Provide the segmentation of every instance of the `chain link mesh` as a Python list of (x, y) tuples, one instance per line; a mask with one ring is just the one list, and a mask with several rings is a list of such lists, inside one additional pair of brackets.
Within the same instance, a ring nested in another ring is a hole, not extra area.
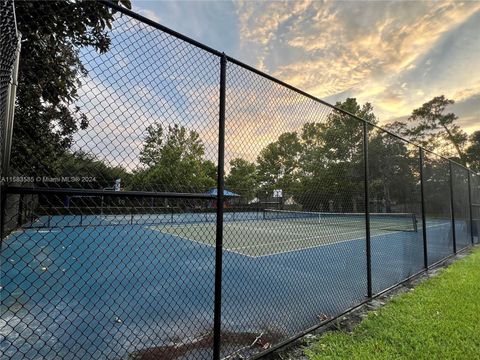
[(471, 230), (473, 235), (474, 243), (480, 243), (480, 232), (479, 234), (480, 228), (480, 174), (470, 173), (471, 185), (471, 206), (472, 226)]
[[(366, 294), (366, 258), (354, 255), (364, 252), (365, 245), (364, 216), (342, 219), (341, 214), (350, 213), (360, 214), (364, 211), (362, 167), (363, 159), (361, 123), (240, 66), (229, 63), (227, 75), (226, 119), (226, 162), (230, 167), (226, 182), (250, 204), (262, 210), (259, 221), (225, 224), (224, 233), (224, 246), (228, 251), (224, 254), (222, 318), (222, 331), (237, 332), (247, 330), (251, 339), (261, 336), (262, 344), (282, 341), (297, 333), (339, 313), (364, 299)], [(256, 191), (252, 191), (252, 183), (248, 181), (237, 183), (235, 176), (241, 173), (248, 179), (246, 172), (251, 164), (256, 164), (251, 167), (256, 177)], [(247, 356), (257, 349), (248, 348), (239, 350), (238, 355)], [(231, 353), (230, 344), (224, 344), (222, 349), (225, 356)], [(352, 136), (345, 146), (337, 146), (345, 136)]]
[(451, 218), (449, 162), (431, 153), (425, 153), (424, 170), (425, 206), (426, 225), (428, 244), (428, 255), (429, 263), (432, 264), (440, 260), (453, 253), (453, 231)]
[[(480, 213), (480, 176), (471, 173), (468, 193), (468, 170), (452, 163), (452, 185), (448, 160), (426, 152), (421, 169), (419, 148), (371, 124), (367, 124), (344, 110), (363, 112), (351, 99), (335, 108), (227, 57), (225, 109), (225, 155), (219, 159), (221, 128), (220, 91), (221, 55), (117, 7), (128, 6), (128, 1), (106, 6), (99, 2), (15, 2), (17, 25), (23, 38), (9, 177), (3, 187), (1, 267), (1, 355), (10, 359), (211, 359), (214, 355), (214, 337), (220, 330), (221, 358), (236, 359), (252, 357), (336, 316), (424, 269), (424, 251), (430, 265), (452, 254), (454, 229), (459, 250), (479, 239)], [(10, 80), (16, 41), (12, 1), (1, 0), (1, 107), (3, 137), (6, 88)], [(225, 163), (224, 217), (217, 217), (218, 177), (219, 160)], [(216, 272), (217, 227), (223, 221), (221, 283)], [(215, 284), (221, 284), (221, 327), (215, 327)], [(453, 194), (454, 228), (452, 218), (450, 186)]]
[(471, 245), (472, 239), (470, 220), (470, 209), (468, 179), (469, 174), (468, 170), (456, 164), (452, 163), (451, 166), (452, 170), (453, 190), (453, 197), (454, 203), (453, 208), (455, 219), (455, 232), (457, 249), (461, 249)]
[(424, 266), (423, 255), (423, 242), (421, 218), (420, 166), (418, 148), (411, 145), (402, 140), (387, 133), (380, 129), (369, 126), (369, 178), (371, 213), (397, 214), (399, 225), (405, 231), (398, 231), (394, 232), (382, 230), (383, 218), (377, 219), (373, 215), (371, 221), (371, 229), (380, 229), (372, 233), (372, 269), (373, 283), (375, 292), (381, 291), (407, 278), (421, 270)]

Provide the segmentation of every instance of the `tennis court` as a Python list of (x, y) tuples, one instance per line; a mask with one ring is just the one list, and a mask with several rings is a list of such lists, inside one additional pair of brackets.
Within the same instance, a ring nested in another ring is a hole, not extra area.
[[(223, 244), (226, 251), (253, 257), (266, 256), (318, 247), (324, 245), (358, 239), (365, 239), (364, 214), (326, 213), (274, 210), (265, 210), (261, 216), (244, 216), (244, 220), (238, 221), (232, 216), (225, 222)], [(371, 214), (371, 232), (372, 236), (386, 235), (404, 231), (417, 231), (416, 219), (415, 214)], [(154, 229), (163, 233), (179, 237), (188, 240), (214, 246), (215, 242), (215, 223), (208, 222), (204, 223), (194, 223), (156, 227)]]
[[(224, 231), (223, 244), (224, 250), (252, 257), (266, 256), (307, 249), (340, 242), (365, 239), (365, 213), (328, 213), (266, 209), (260, 212), (224, 213)], [(25, 226), (35, 228), (55, 228), (121, 225), (127, 227), (138, 225), (149, 226), (160, 233), (211, 246), (215, 246), (216, 216), (215, 212), (205, 212), (201, 213), (184, 213), (95, 215), (41, 216)], [(418, 232), (417, 216), (412, 213), (372, 213), (370, 217), (371, 236), (394, 234), (398, 232)]]
[[(3, 313), (0, 322), (24, 324), (20, 319), (29, 314), (54, 322), (48, 332), (28, 336), (21, 342), (15, 339), (26, 329), (24, 325), (8, 330), (3, 346), (6, 351), (29, 350), (32, 346), (42, 348), (46, 342), (61, 350), (64, 357), (81, 354), (98, 358), (108, 357), (110, 353), (125, 355), (140, 347), (168, 346), (180, 327), (185, 334), (187, 343), (212, 329), (215, 250), (215, 213), (190, 213), (171, 216), (146, 214), (107, 216), (52, 216), (40, 218), (29, 227), (13, 233), (4, 241), (2, 255), (2, 293)], [(363, 299), (366, 294), (365, 228), (360, 215), (274, 212), (252, 212), (248, 213), (226, 213), (224, 222), (223, 311), (222, 321), (225, 331), (258, 333), (269, 331), (285, 334), (294, 333), (316, 321), (320, 311), (324, 314), (333, 315)], [(410, 214), (379, 215), (371, 214), (373, 290), (378, 291), (421, 269), (422, 246), (421, 233)], [(429, 223), (428, 235), (434, 238), (449, 231), (450, 222), (439, 219)], [(445, 237), (445, 244), (431, 244), (431, 252), (449, 252), (449, 240)], [(66, 328), (81, 329), (75, 332), (64, 332)]]

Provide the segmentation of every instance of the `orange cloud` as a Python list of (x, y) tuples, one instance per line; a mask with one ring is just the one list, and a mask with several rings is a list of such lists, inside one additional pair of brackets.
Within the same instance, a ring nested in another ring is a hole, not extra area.
[(480, 2), (459, 3), (454, 1), (432, 2), (391, 2), (387, 3), (369, 2), (327, 2), (266, 3), (244, 2), (238, 5), (241, 38), (246, 48), (257, 45), (259, 64), (268, 69), (269, 56), (276, 52), (276, 58), (282, 59), (282, 54), (294, 50), (301, 53), (292, 61), (286, 61), (271, 68), (270, 72), (281, 79), (322, 98), (348, 91), (363, 101), (373, 102), (380, 111), (382, 117), (394, 117), (410, 112), (413, 107), (438, 93), (463, 96), (468, 96), (465, 84), (456, 84), (448, 89), (412, 85), (409, 91), (403, 91), (398, 81), (400, 75), (417, 67), (419, 60), (431, 51), (442, 36), (455, 29), (480, 9)]

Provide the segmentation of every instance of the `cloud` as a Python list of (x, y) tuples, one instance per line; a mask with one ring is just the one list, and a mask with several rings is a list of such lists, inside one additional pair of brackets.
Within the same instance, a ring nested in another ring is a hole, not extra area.
[(276, 40), (281, 38), (282, 29), (288, 21), (297, 18), (301, 18), (307, 9), (312, 5), (312, 1), (267, 1), (261, 2), (239, 1), (235, 3), (238, 18), (240, 35), (240, 47), (242, 52), (247, 52), (243, 57), (249, 58), (250, 53), (255, 59), (255, 66), (263, 70), (267, 69), (265, 62), (269, 51), (268, 47)]
[(480, 11), (477, 11), (458, 26), (443, 34), (432, 47), (424, 52), (417, 58), (412, 67), (394, 73), (388, 78), (380, 79), (374, 82), (382, 89), (378, 92), (372, 92), (369, 87), (358, 87), (352, 93), (363, 101), (369, 101), (373, 103), (384, 121), (400, 116), (410, 114), (412, 110), (436, 96), (443, 95), (458, 102), (468, 99), (480, 92), (480, 74), (471, 71), (472, 67), (480, 55), (480, 39), (476, 33), (480, 19)]
[(477, 93), (469, 96), (459, 101), (452, 105), (450, 111), (454, 112), (459, 118), (458, 122), (462, 129), (468, 133), (471, 133), (475, 131), (480, 130), (480, 88)]
[(147, 9), (139, 8), (134, 8), (136, 12), (137, 12), (143, 16), (158, 23), (160, 23), (162, 22), (161, 18), (155, 11)]
[[(252, 2), (243, 3), (237, 8), (242, 31), (241, 38), (250, 51), (257, 52), (259, 65), (277, 77), (321, 98), (335, 98), (339, 94), (349, 94), (364, 102), (371, 101), (379, 111), (380, 118), (390, 118), (404, 114), (427, 99), (439, 94), (467, 96), (465, 86), (473, 75), (467, 70), (466, 63), (473, 67), (475, 52), (470, 56), (467, 52), (479, 48), (478, 25), (480, 10), (480, 2), (368, 2), (317, 2), (259, 4)], [(457, 49), (442, 49), (442, 43), (466, 23), (470, 23), (470, 29), (463, 29), (463, 33), (455, 37)], [(462, 82), (453, 80), (455, 76), (468, 79)], [(448, 69), (452, 69), (449, 74), (443, 75)], [(440, 78), (450, 83), (440, 83)], [(470, 36), (469, 45), (466, 33)], [(455, 60), (444, 59), (450, 56)]]
[(453, 98), (457, 101), (463, 101), (467, 100), (472, 97), (478, 96), (480, 93), (480, 81), (476, 83), (475, 83), (473, 87), (462, 89), (456, 92), (453, 96)]
[[(470, 134), (475, 131), (479, 130), (480, 120), (480, 88), (477, 93), (473, 93), (464, 99), (457, 98), (454, 104), (447, 107), (446, 112), (451, 112), (455, 114), (458, 118), (457, 123), (461, 128), (461, 129)], [(392, 122), (397, 121), (406, 122), (411, 112), (409, 114), (397, 117), (394, 117), (382, 123), (388, 122)]]

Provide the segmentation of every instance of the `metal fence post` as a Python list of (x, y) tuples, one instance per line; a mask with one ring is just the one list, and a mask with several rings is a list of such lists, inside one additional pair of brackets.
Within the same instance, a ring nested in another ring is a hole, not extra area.
[(217, 211), (216, 234), (215, 263), (215, 291), (214, 314), (213, 354), (213, 360), (220, 360), (221, 344), (221, 315), (222, 283), (222, 267), (223, 245), (223, 221), (224, 199), (224, 159), (225, 137), (225, 109), (226, 87), (226, 69), (227, 63), (225, 54), (223, 54), (220, 62), (221, 66), (220, 71), (220, 91), (219, 114), (219, 133), (218, 156), (217, 191)]
[(371, 245), (370, 222), (369, 197), (369, 172), (368, 149), (368, 130), (367, 123), (363, 121), (363, 142), (364, 164), (364, 190), (365, 212), (365, 219), (366, 241), (366, 249), (367, 271), (367, 295), (369, 298), (373, 296), (372, 285), (372, 280), (371, 257)]
[[(15, 107), (15, 103), (18, 81), (19, 64), (21, 47), (21, 34), (17, 32), (17, 41), (13, 66), (11, 72), (11, 81), (7, 90), (7, 98), (5, 106), (5, 118), (0, 120), (4, 122), (3, 134), (0, 134), (3, 138), (2, 149), (0, 150), (2, 154), (0, 174), (4, 177), (8, 177), (9, 173), (13, 128)], [(0, 240), (4, 238), (7, 201), (6, 189), (8, 181), (4, 182), (0, 181)]]
[(473, 229), (473, 213), (472, 198), (471, 179), (471, 172), (472, 171), (468, 170), (468, 191), (469, 211), (470, 231), (471, 238), (471, 242), (472, 246), (474, 244)]
[(453, 249), (454, 253), (457, 253), (456, 239), (455, 222), (454, 202), (453, 181), (453, 168), (452, 163), (449, 159), (449, 165), (450, 185), (450, 192), (451, 212), (452, 231), (453, 243)]
[(424, 265), (425, 269), (428, 269), (428, 246), (427, 242), (426, 221), (425, 200), (424, 177), (424, 152), (423, 148), (419, 147), (419, 156), (420, 178), (421, 202), (422, 224), (423, 247), (424, 249)]
[(14, 118), (15, 108), (15, 102), (18, 83), (19, 62), (20, 58), (21, 44), (21, 34), (17, 34), (17, 42), (15, 56), (15, 60), (13, 64), (11, 83), (8, 90), (7, 107), (6, 117), (5, 122), (5, 136), (4, 140), (5, 142), (3, 152), (2, 175), (7, 176), (9, 175), (9, 171), (11, 151), (13, 131)]

